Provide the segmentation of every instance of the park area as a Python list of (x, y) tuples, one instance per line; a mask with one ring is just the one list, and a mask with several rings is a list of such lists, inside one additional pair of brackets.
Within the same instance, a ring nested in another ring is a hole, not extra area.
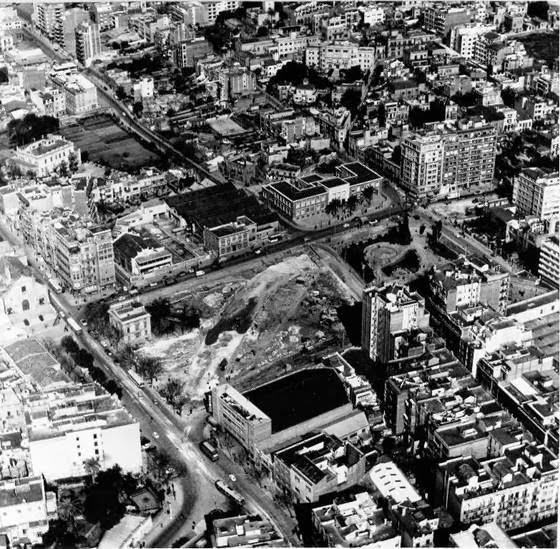
[(420, 273), (433, 265), (445, 261), (446, 257), (441, 256), (430, 244), (429, 237), (431, 227), (422, 222), (418, 216), (395, 216), (389, 220), (382, 220), (375, 226), (366, 225), (357, 231), (342, 235), (333, 240), (332, 246), (340, 255), (362, 278), (364, 282), (382, 284), (389, 281), (408, 282)]
[(133, 171), (142, 167), (156, 164), (159, 159), (159, 155), (150, 151), (143, 146), (133, 137), (121, 128), (107, 115), (96, 115), (78, 120), (74, 123), (61, 129), (60, 133), (79, 147), (82, 153), (82, 160), (86, 160), (101, 163), (112, 168), (128, 171)]
[(290, 371), (310, 364), (314, 352), (337, 348), (347, 335), (337, 312), (353, 301), (347, 288), (326, 270), (314, 263), (306, 253), (270, 265), (263, 270), (239, 274), (195, 290), (171, 304), (172, 310), (189, 310), (191, 320), (195, 310), (201, 322), (190, 322), (190, 330), (172, 330), (143, 345), (138, 351), (141, 356), (154, 358), (161, 362), (162, 370), (154, 384), (164, 395), (168, 395), (168, 385), (172, 380), (183, 388), (181, 402), (193, 405), (201, 401), (206, 391), (219, 382), (228, 381), (240, 390), (245, 390)]

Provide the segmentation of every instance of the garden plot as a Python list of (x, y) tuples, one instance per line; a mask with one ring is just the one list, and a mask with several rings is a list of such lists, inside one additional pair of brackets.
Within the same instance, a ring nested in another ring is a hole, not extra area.
[(315, 264), (305, 253), (273, 265), (249, 278), (222, 287), (219, 283), (196, 295), (185, 296), (185, 301), (198, 307), (201, 312), (201, 327), (186, 334), (159, 338), (139, 348), (141, 353), (161, 359), (165, 371), (155, 383), (161, 385), (169, 379), (180, 379), (184, 384), (184, 394), (193, 403), (200, 402), (205, 392), (217, 383), (227, 380), (233, 384), (242, 379), (244, 387), (257, 382), (264, 370), (278, 367), (278, 361), (305, 349), (309, 350), (330, 340), (341, 340), (344, 329), (337, 315), (337, 308), (346, 302), (348, 293), (329, 272)]

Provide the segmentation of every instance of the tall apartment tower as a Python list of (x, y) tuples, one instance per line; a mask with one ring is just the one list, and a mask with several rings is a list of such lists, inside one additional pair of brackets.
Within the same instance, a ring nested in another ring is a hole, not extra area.
[(362, 348), (367, 351), (370, 358), (375, 361), (385, 363), (395, 358), (395, 339), (414, 330), (423, 330), (428, 328), (430, 314), (425, 311), (425, 301), (418, 293), (410, 291), (407, 286), (403, 286), (396, 284), (388, 284), (382, 287), (371, 286), (364, 289), (362, 309)]
[(442, 178), (442, 190), (447, 194), (452, 194), (473, 186), (492, 183), (496, 156), (497, 140), (496, 127), (482, 122), (458, 121), (452, 128), (446, 127), (443, 134), (444, 148)]
[(83, 22), (78, 25), (75, 30), (75, 34), (76, 56), (79, 62), (84, 65), (88, 65), (90, 60), (99, 54), (101, 49), (101, 44), (99, 31), (99, 27), (97, 24), (90, 22)]
[(513, 191), (513, 202), (517, 208), (517, 213), (523, 216), (536, 216), (542, 219), (549, 219), (552, 217), (560, 215), (560, 183), (559, 172), (547, 173), (539, 168), (527, 168), (522, 170), (515, 179)]
[(64, 48), (64, 26), (65, 8), (63, 3), (55, 3), (37, 2), (34, 6), (34, 18), (41, 33)]
[(439, 133), (434, 132), (427, 134), (413, 134), (404, 139), (401, 146), (401, 184), (413, 197), (420, 198), (437, 194), (441, 186), (442, 174), (442, 164), (444, 149), (442, 137)]

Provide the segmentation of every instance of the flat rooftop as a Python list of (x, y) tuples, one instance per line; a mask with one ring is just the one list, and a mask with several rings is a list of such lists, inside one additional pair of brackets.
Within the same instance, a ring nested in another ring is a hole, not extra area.
[(329, 368), (314, 368), (301, 371), (288, 375), (247, 392), (243, 396), (269, 417), (272, 422), (272, 433), (278, 432), (308, 420), (319, 415), (337, 408), (348, 403), (348, 399), (343, 385), (335, 371)]
[(303, 188), (301, 189), (290, 183), (285, 181), (280, 182), (271, 184), (270, 186), (283, 195), (289, 200), (294, 201), (321, 195), (326, 193), (326, 189), (319, 185)]

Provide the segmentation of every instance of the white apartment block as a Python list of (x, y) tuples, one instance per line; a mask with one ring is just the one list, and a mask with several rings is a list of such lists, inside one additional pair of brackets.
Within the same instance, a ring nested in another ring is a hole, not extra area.
[(78, 115), (87, 113), (97, 109), (99, 107), (97, 93), (97, 89), (92, 82), (80, 74), (59, 74), (51, 76), (53, 84), (64, 92), (66, 99), (66, 103), (67, 113), (71, 115)]
[(538, 274), (542, 281), (551, 286), (558, 288), (560, 281), (560, 248), (558, 236), (553, 236), (543, 242), (540, 249)]
[(42, 90), (30, 90), (30, 98), (39, 113), (39, 114), (57, 117), (63, 116), (66, 112), (66, 97), (63, 91), (58, 88), (52, 87), (48, 87)]
[(142, 462), (139, 425), (121, 405), (117, 397), (110, 395), (96, 383), (81, 385), (67, 385), (61, 388), (31, 395), (26, 402), (28, 417), (28, 435), (31, 466), (34, 474), (43, 475), (49, 481), (87, 475), (87, 463), (93, 460), (97, 461), (103, 470), (118, 464), (125, 472), (140, 473)]
[(16, 148), (14, 157), (14, 161), (24, 173), (31, 172), (38, 177), (44, 177), (54, 172), (63, 163), (68, 164), (72, 155), (74, 155), (78, 164), (80, 159), (80, 150), (76, 149), (73, 143), (60, 136), (50, 134), (45, 138), (34, 142), (28, 145)]
[(536, 216), (542, 219), (549, 219), (560, 214), (560, 180), (558, 172), (551, 173), (547, 173), (538, 168), (525, 168), (515, 179), (513, 193), (513, 201), (517, 208), (517, 213), (523, 216)]
[(208, 25), (214, 24), (218, 15), (224, 11), (230, 11), (234, 10), (238, 8), (240, 4), (239, 0), (211, 0), (207, 1), (201, 2), (200, 3), (203, 9), (206, 13), (206, 20)]
[(444, 143), (441, 134), (413, 135), (404, 138), (401, 147), (401, 184), (407, 192), (416, 197), (422, 197), (438, 194), (441, 185), (443, 168)]
[[(46, 492), (44, 480), (39, 476), (25, 478), (0, 481), (0, 532), (8, 536), (12, 544), (23, 542), (27, 539), (34, 544), (42, 542), (42, 536), (49, 528), (48, 520), (49, 516), (54, 516), (57, 508), (55, 492)], [(56, 460), (56, 456), (51, 456), (51, 460)]]
[(368, 24), (372, 26), (384, 23), (385, 18), (385, 11), (383, 7), (379, 6), (372, 6), (368, 5), (368, 6), (361, 7), (359, 8), (363, 15), (363, 23), (367, 25)]
[(331, 44), (324, 44), (314, 47), (309, 47), (306, 51), (305, 63), (311, 66), (317, 66), (322, 70), (326, 70), (334, 68), (341, 69), (348, 69), (354, 66), (359, 66), (365, 72), (373, 69), (375, 65), (375, 48), (358, 46), (358, 44), (347, 41), (338, 41)]
[(128, 301), (114, 303), (109, 308), (109, 323), (120, 335), (122, 341), (127, 344), (133, 344), (145, 341), (151, 337), (151, 316), (140, 302)]

